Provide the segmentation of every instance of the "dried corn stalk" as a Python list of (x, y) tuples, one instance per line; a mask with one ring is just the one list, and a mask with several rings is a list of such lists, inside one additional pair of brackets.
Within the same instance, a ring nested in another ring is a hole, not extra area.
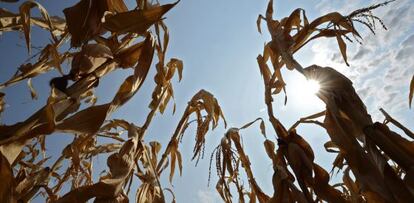
[[(414, 195), (411, 184), (403, 175), (412, 176), (411, 141), (389, 130), (386, 124), (374, 123), (367, 111), (364, 104), (355, 91), (350, 80), (332, 68), (314, 65), (304, 69), (294, 58), (293, 54), (310, 41), (322, 37), (335, 37), (343, 57), (347, 64), (346, 44), (342, 38), (350, 40), (348, 35), (352, 35), (357, 41), (361, 38), (353, 23), (360, 23), (366, 26), (374, 33), (373, 26), (374, 21), (378, 21), (385, 27), (380, 19), (373, 15), (371, 11), (390, 2), (388, 2), (357, 10), (346, 16), (333, 12), (318, 18), (310, 23), (307, 18), (303, 9), (296, 9), (290, 16), (279, 21), (272, 19), (273, 10), (272, 3), (270, 0), (265, 17), (260, 15), (258, 21), (259, 32), (261, 32), (260, 24), (261, 20), (265, 20), (272, 39), (265, 47), (263, 54), (257, 58), (265, 86), (265, 100), (270, 121), (278, 137), (278, 143), (279, 147), (274, 155), (275, 144), (267, 139), (265, 143), (266, 150), (274, 164), (275, 174), (273, 178), (275, 192), (271, 200), (277, 202), (287, 201), (310, 202), (317, 200), (324, 200), (330, 202), (409, 202), (414, 201)], [(280, 69), (285, 65), (290, 70), (295, 69), (310, 79), (319, 81), (321, 88), (318, 95), (326, 105), (326, 111), (302, 119), (288, 130), (284, 128), (280, 121), (274, 116), (272, 102), (272, 95), (277, 94), (286, 88)], [(310, 147), (302, 138), (295, 133), (295, 128), (301, 123), (313, 123), (325, 128), (332, 140), (325, 145), (327, 150), (338, 154), (333, 166), (341, 169), (346, 165), (342, 187), (342, 192), (328, 184), (329, 177), (326, 171), (312, 161), (314, 156)], [(394, 121), (397, 125), (410, 135), (410, 131), (399, 123)], [(301, 190), (291, 186), (296, 179)], [(323, 123), (314, 119), (322, 116), (326, 116)], [(355, 180), (350, 179), (349, 170), (355, 175)], [(269, 58), (274, 70), (268, 67), (267, 62)], [(288, 164), (292, 170), (293, 175), (288, 168)], [(298, 196), (300, 199), (291, 199)], [(386, 116), (389, 121), (391, 116)]]
[[(0, 202), (29, 201), (40, 192), (48, 202), (84, 202), (93, 198), (95, 202), (128, 202), (128, 195), (134, 175), (140, 179), (140, 186), (137, 192), (137, 202), (165, 202), (163, 189), (159, 181), (161, 171), (156, 170), (157, 165), (168, 166), (162, 161), (157, 163), (157, 155), (162, 145), (151, 142), (150, 147), (142, 142), (146, 131), (157, 111), (164, 112), (169, 101), (174, 98), (172, 82), (174, 76), (178, 71), (179, 81), (182, 77), (183, 61), (173, 58), (167, 63), (165, 57), (169, 39), (168, 28), (161, 19), (176, 3), (163, 5), (153, 4), (149, 1), (138, 1), (135, 9), (129, 11), (123, 0), (80, 0), (77, 4), (63, 10), (66, 19), (49, 16), (46, 10), (38, 2), (28, 1), (20, 4), (20, 13), (15, 14), (4, 9), (0, 9), (0, 32), (4, 32), (17, 30), (24, 33), (29, 54), (31, 49), (31, 26), (37, 26), (49, 31), (52, 39), (41, 51), (38, 59), (31, 59), (35, 62), (21, 65), (15, 75), (8, 80), (0, 84), (0, 89), (27, 80), (30, 91), (33, 98), (37, 96), (31, 82), (32, 78), (57, 68), (62, 76), (50, 80), (51, 91), (46, 104), (26, 120), (12, 125), (0, 125), (1, 177), (4, 181), (0, 189)], [(131, 99), (145, 81), (153, 60), (155, 51), (158, 58), (156, 69), (155, 86), (150, 107), (150, 111), (145, 122), (140, 126), (118, 119), (110, 120), (111, 114)], [(205, 136), (210, 122), (216, 127), (218, 123), (218, 117), (223, 116), (216, 99), (209, 92), (202, 91), (194, 97), (184, 115), (188, 116), (194, 112), (199, 116), (204, 109), (208, 114), (207, 118), (199, 118), (202, 131), (198, 132), (198, 136)], [(94, 89), (99, 87), (99, 79), (121, 68), (132, 68), (134, 73), (126, 78), (110, 102), (97, 105)], [(74, 135), (73, 142), (66, 146), (56, 161), (52, 166), (44, 166), (47, 159), (45, 142), (46, 136), (56, 132), (66, 132)], [(93, 158), (103, 153), (114, 153), (107, 158), (109, 170), (97, 183), (93, 183)], [(70, 46), (80, 48), (74, 51), (68, 50), (62, 53), (61, 48), (66, 42), (70, 38)], [(7, 95), (0, 93), (0, 113), (3, 111)], [(37, 7), (40, 11), (42, 18), (31, 16), (30, 9)], [(71, 184), (71, 191), (62, 196), (61, 192), (62, 186)], [(96, 137), (113, 139), (112, 143), (100, 143)], [(72, 62), (69, 70), (62, 64), (67, 61)], [(93, 104), (80, 110), (83, 102)], [(197, 142), (203, 145), (204, 139), (200, 138)], [(128, 138), (122, 136), (127, 130)], [(200, 106), (199, 100), (204, 102), (204, 106)], [(176, 163), (171, 163), (173, 169)], [(12, 168), (18, 173), (13, 173)]]

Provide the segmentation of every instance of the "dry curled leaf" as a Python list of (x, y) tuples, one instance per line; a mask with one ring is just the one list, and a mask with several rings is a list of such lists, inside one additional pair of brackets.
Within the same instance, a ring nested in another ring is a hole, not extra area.
[[(30, 23), (44, 29), (48, 30), (55, 36), (61, 36), (65, 32), (65, 28), (66, 24), (65, 20), (60, 17), (56, 16), (51, 16), (47, 19), (36, 17), (30, 17)], [(17, 30), (23, 30), (23, 23), (25, 23), (21, 20), (22, 16), (20, 14), (16, 14), (9, 11), (3, 8), (0, 8), (0, 35), (3, 31), (5, 32)], [(52, 22), (53, 27), (50, 27), (50, 22)]]
[(7, 159), (3, 155), (0, 151), (0, 176), (2, 180), (2, 184), (0, 186), (0, 201), (3, 202), (12, 202), (16, 201), (14, 197), (15, 179), (14, 181), (13, 173), (12, 169)]
[(126, 180), (130, 172), (134, 166), (134, 160), (136, 155), (140, 150), (137, 139), (136, 133), (133, 132), (133, 128), (130, 128), (131, 133), (136, 134), (131, 139), (124, 143), (122, 147), (119, 152), (115, 153), (108, 157), (107, 162), (109, 168), (111, 173), (110, 178), (102, 180), (95, 184), (81, 187), (75, 189), (66, 194), (55, 202), (84, 202), (94, 197), (95, 197), (101, 200), (105, 199), (109, 200), (118, 197), (121, 193), (122, 185)]
[(38, 99), (37, 93), (36, 92), (33, 86), (31, 80), (32, 82), (31, 78), (29, 79), (28, 79), (27, 83), (30, 90), (31, 98), (34, 99)]
[(340, 51), (347, 66), (349, 66), (347, 59), (346, 48), (346, 44), (343, 40), (341, 36), (338, 34), (336, 35), (337, 39), (340, 50)]
[(183, 61), (175, 58), (172, 58), (167, 64), (168, 70), (166, 76), (166, 80), (170, 80), (173, 76), (176, 70), (178, 71), (179, 80), (180, 82), (182, 78), (183, 66)]
[(73, 6), (65, 9), (63, 11), (65, 15), (69, 32), (71, 35), (71, 46), (78, 47), (94, 37), (101, 34), (104, 31), (101, 20), (103, 17), (106, 11), (118, 13), (125, 12), (127, 11), (127, 8), (123, 1), (124, 0), (82, 0)]
[(110, 106), (110, 104), (101, 105), (93, 106), (81, 111), (70, 117), (64, 120), (56, 126), (56, 130), (64, 132), (78, 133), (89, 134), (93, 134), (97, 132), (105, 120), (108, 111)]
[(144, 45), (144, 43), (138, 43), (131, 46), (120, 51), (120, 53), (115, 56), (116, 60), (118, 60), (121, 67), (126, 68), (134, 66), (138, 61), (141, 55), (142, 50)]
[(112, 102), (113, 106), (118, 106), (122, 105), (132, 97), (139, 89), (145, 80), (150, 68), (152, 61), (154, 53), (154, 40), (152, 35), (148, 35), (145, 40), (143, 46), (144, 51), (140, 55), (138, 62), (134, 69), (134, 74), (128, 77), (121, 86), (114, 98)]
[[(30, 10), (35, 7), (37, 7), (45, 20), (48, 24), (50, 31), (54, 30), (53, 25), (50, 18), (48, 13), (44, 7), (38, 3), (34, 1), (25, 1), (19, 8), (23, 29), (25, 35), (26, 43), (29, 54), (30, 54), (31, 50), (31, 34), (30, 36), (31, 28), (31, 19)], [(54, 36), (55, 35), (51, 32), (53, 38)]]
[(58, 45), (49, 44), (44, 47), (40, 53), (39, 58), (34, 64), (30, 63), (23, 64), (19, 67), (17, 73), (8, 80), (0, 85), (0, 88), (6, 87), (21, 81), (27, 79), (33, 78), (39, 75), (47, 72), (55, 68), (60, 69), (60, 64), (64, 62), (69, 57), (69, 53), (59, 54), (57, 51)]
[(260, 127), (261, 133), (266, 139), (266, 133), (264, 121), (262, 118), (259, 118), (255, 119), (255, 120), (248, 123), (239, 128), (240, 130), (245, 129), (249, 127), (257, 121), (261, 120), (260, 121)]
[(72, 61), (72, 65), (70, 73), (69, 73), (72, 78), (76, 79), (92, 72), (97, 68), (107, 61), (108, 59), (112, 59), (113, 57), (111, 50), (107, 47), (103, 45), (99, 44), (87, 44), (82, 47), (81, 51), (75, 54)]
[(126, 12), (122, 12), (114, 15), (106, 16), (103, 25), (106, 29), (112, 32), (119, 34), (123, 34), (128, 32), (140, 34), (144, 34), (149, 27), (156, 22), (160, 20), (162, 16), (177, 4), (177, 2), (173, 4), (168, 4), (160, 6), (155, 6), (144, 10), (138, 9), (140, 10), (134, 10)]
[[(197, 122), (197, 128), (195, 140), (196, 141), (195, 145), (193, 149), (193, 155), (192, 159), (197, 159), (197, 162), (203, 156), (205, 144), (205, 139), (210, 123), (212, 123), (214, 129), (218, 124), (219, 117), (220, 119), (221, 117), (226, 127), (226, 122), (224, 116), (218, 103), (215, 97), (210, 93), (204, 90), (200, 90), (199, 92), (195, 94), (189, 102), (173, 134), (167, 147), (162, 155), (161, 159), (158, 163), (156, 170), (160, 173), (166, 165), (167, 157), (170, 154), (171, 160), (170, 182), (171, 182), (175, 169), (175, 161), (177, 158), (179, 169), (181, 175), (182, 167), (181, 153), (178, 150), (178, 143), (183, 137), (184, 133), (188, 126), (192, 121), (189, 122), (189, 119), (192, 114), (195, 114), (198, 118), (193, 121)], [(204, 110), (207, 115), (204, 118), (201, 114)]]
[(347, 202), (340, 191), (334, 188), (330, 185), (329, 184), (329, 174), (320, 166), (316, 164), (313, 164), (313, 167), (315, 175), (314, 180), (314, 184), (313, 188), (318, 198), (325, 200), (328, 202), (340, 202), (344, 203)]

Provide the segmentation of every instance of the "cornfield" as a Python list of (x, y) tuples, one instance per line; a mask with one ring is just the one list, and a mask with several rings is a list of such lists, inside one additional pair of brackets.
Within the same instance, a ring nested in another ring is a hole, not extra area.
[[(167, 173), (170, 184), (177, 172), (181, 175), (183, 168), (183, 156), (180, 151), (180, 145), (189, 126), (195, 125), (195, 142), (191, 159), (197, 162), (205, 156), (210, 158), (209, 178), (216, 175), (217, 181), (215, 187), (223, 202), (258, 202), (262, 203), (297, 202), (414, 202), (414, 134), (384, 110), (380, 109), (385, 118), (383, 122), (373, 121), (364, 104), (354, 89), (352, 81), (333, 68), (314, 65), (303, 67), (294, 57), (295, 53), (310, 42), (322, 38), (335, 38), (345, 63), (348, 64), (347, 43), (360, 42), (362, 38), (358, 30), (365, 28), (375, 34), (376, 23), (387, 29), (382, 20), (373, 14), (377, 8), (389, 5), (391, 1), (356, 10), (346, 15), (334, 11), (309, 22), (304, 9), (296, 9), (287, 17), (277, 20), (273, 19), (273, 0), (269, 1), (265, 14), (258, 17), (257, 22), (258, 33), (262, 33), (264, 24), (272, 39), (264, 45), (263, 52), (257, 56), (258, 70), (264, 85), (264, 101), (268, 118), (258, 118), (240, 127), (229, 127), (210, 155), (205, 150), (206, 136), (220, 124), (227, 128), (226, 120), (217, 98), (211, 93), (202, 89), (190, 99), (168, 143), (144, 141), (154, 117), (164, 113), (169, 103), (173, 103), (175, 108), (173, 80), (182, 81), (184, 62), (177, 58), (165, 58), (169, 44), (169, 30), (163, 18), (180, 2), (162, 5), (148, 0), (136, 0), (135, 8), (129, 9), (123, 0), (81, 0), (74, 5), (63, 10), (64, 17), (51, 16), (42, 5), (34, 1), (19, 2), (19, 13), (14, 13), (0, 7), (0, 33), (15, 31), (23, 33), (28, 54), (33, 52), (31, 33), (32, 26), (40, 27), (50, 35), (50, 43), (44, 45), (38, 54), (31, 58), (32, 62), (23, 63), (9, 80), (0, 82), (0, 90), (26, 81), (33, 99), (39, 97), (32, 85), (32, 79), (53, 70), (59, 71), (60, 77), (50, 78), (50, 91), (46, 104), (24, 120), (11, 125), (0, 124), (0, 202), (30, 202), (40, 194), (45, 202), (150, 202), (183, 201), (185, 197), (175, 196), (174, 191), (161, 181), (161, 175)], [(300, 119), (292, 126), (286, 127), (275, 114), (274, 96), (284, 93), (287, 103), (286, 86), (282, 73), (283, 69), (298, 72), (310, 80), (316, 80), (321, 85), (317, 95), (326, 105), (326, 110)], [(242, 131), (259, 122), (267, 161), (272, 164), (273, 176), (267, 180), (273, 184), (273, 194), (266, 194), (258, 182), (245, 149), (250, 145), (242, 142)], [(331, 140), (324, 144), (326, 151), (336, 154), (331, 171), (342, 171), (342, 182), (331, 185), (329, 172), (316, 163), (312, 146), (296, 130), (298, 125), (309, 124), (326, 130)], [(114, 119), (110, 116), (134, 97), (146, 80), (150, 68), (155, 68), (154, 86), (148, 113), (140, 124), (121, 119)], [(109, 103), (97, 104), (95, 89), (100, 85), (99, 81), (110, 74), (125, 69), (132, 69), (132, 74), (126, 77), (116, 92), (107, 92), (113, 97)], [(50, 135), (63, 132), (73, 134), (73, 140), (68, 146), (61, 146), (62, 154), (52, 154), (57, 159), (53, 164), (47, 165), (46, 139)], [(94, 158), (109, 154), (106, 162), (108, 168), (104, 173), (94, 174)], [(4, 109), (7, 102), (5, 93), (0, 92), (0, 114)], [(414, 79), (410, 85), (409, 102), (410, 106), (414, 90)], [(401, 135), (389, 129), (391, 124), (406, 134)], [(270, 124), (273, 132), (266, 131), (266, 123)], [(98, 139), (104, 138), (111, 141), (98, 143)], [(41, 16), (30, 14), (35, 8)], [(0, 0), (17, 4), (18, 0)], [(138, 185), (136, 191), (130, 190), (133, 184)], [(71, 188), (64, 194), (63, 188)]]

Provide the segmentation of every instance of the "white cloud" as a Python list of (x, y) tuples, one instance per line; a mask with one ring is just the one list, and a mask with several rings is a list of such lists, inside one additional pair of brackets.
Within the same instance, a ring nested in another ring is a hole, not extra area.
[(217, 194), (218, 193), (214, 193), (211, 191), (203, 190), (199, 190), (197, 193), (198, 200), (200, 200), (197, 202), (204, 203), (212, 203), (219, 202), (220, 199), (219, 198)]

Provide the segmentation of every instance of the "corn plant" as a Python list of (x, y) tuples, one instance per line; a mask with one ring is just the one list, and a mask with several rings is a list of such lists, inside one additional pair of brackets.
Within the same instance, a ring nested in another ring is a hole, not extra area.
[[(162, 114), (174, 97), (172, 81), (175, 75), (181, 80), (183, 69), (183, 61), (173, 58), (168, 61), (165, 57), (169, 39), (168, 28), (163, 21), (163, 16), (179, 2), (162, 5), (148, 1), (137, 1), (136, 8), (129, 11), (123, 0), (81, 0), (77, 4), (63, 10), (65, 18), (50, 16), (42, 5), (34, 1), (23, 2), (19, 7), (19, 13), (13, 13), (4, 9), (0, 10), (0, 32), (19, 31), (24, 33), (27, 50), (31, 54), (31, 26), (37, 26), (49, 32), (52, 40), (44, 46), (35, 62), (21, 65), (14, 76), (0, 85), (2, 89), (26, 80), (33, 98), (38, 97), (31, 83), (31, 79), (37, 76), (56, 69), (62, 76), (50, 79), (51, 92), (45, 105), (24, 121), (11, 125), (0, 125), (1, 177), (0, 202), (28, 202), (39, 193), (44, 194), (46, 202), (85, 202), (93, 198), (95, 202), (128, 202), (131, 184), (134, 180), (140, 184), (136, 192), (136, 202), (165, 202), (164, 191), (173, 191), (162, 186), (159, 180), (162, 173), (166, 167), (171, 166), (171, 181), (178, 163), (181, 172), (182, 162), (177, 143), (182, 137), (190, 118), (195, 115), (198, 128), (196, 137), (195, 158), (204, 152), (204, 138), (211, 126), (215, 128), (223, 114), (217, 101), (212, 94), (204, 90), (199, 91), (190, 101), (172, 139), (161, 159), (157, 161), (161, 145), (157, 142), (144, 143), (143, 139), (150, 124), (157, 112)], [(131, 99), (140, 89), (151, 67), (155, 53), (157, 57), (155, 83), (151, 101), (149, 105), (150, 110), (143, 124), (139, 125), (120, 119), (111, 119), (111, 114)], [(99, 80), (113, 72), (122, 69), (132, 69), (133, 73), (124, 80), (110, 102), (97, 105), (94, 91), (99, 85)], [(51, 166), (46, 166), (45, 143), (47, 136), (57, 132), (73, 133), (73, 142), (64, 147), (61, 154)], [(100, 175), (98, 183), (93, 181), (93, 158), (104, 153), (111, 153), (107, 160), (109, 171)], [(98, 137), (113, 139), (111, 143), (102, 144), (97, 141)], [(32, 17), (30, 11), (35, 8), (40, 11), (42, 17)], [(64, 185), (71, 185), (70, 191), (65, 194), (61, 192)], [(1, 111), (3, 111), (5, 94), (1, 93)], [(67, 72), (63, 62), (71, 61), (71, 66)], [(61, 47), (69, 41), (71, 49), (66, 50)], [(87, 104), (86, 108), (81, 109), (81, 104)], [(166, 157), (170, 155), (170, 162), (166, 162)]]
[[(273, 1), (270, 0), (265, 15), (259, 15), (257, 22), (259, 32), (261, 32), (261, 22), (265, 21), (272, 40), (266, 44), (263, 53), (258, 56), (257, 60), (265, 88), (264, 99), (269, 120), (277, 137), (276, 142), (265, 137), (264, 147), (273, 164), (274, 174), (272, 178), (274, 194), (265, 194), (255, 180), (249, 159), (244, 150), (240, 140), (240, 130), (246, 127), (229, 129), (214, 153), (219, 179), (216, 187), (224, 202), (232, 202), (231, 186), (234, 185), (240, 202), (244, 202), (246, 195), (250, 202), (329, 202), (414, 202), (412, 175), (413, 151), (412, 132), (381, 109), (386, 118), (383, 123), (373, 121), (367, 111), (364, 104), (355, 91), (351, 80), (333, 68), (314, 65), (305, 68), (293, 58), (294, 53), (311, 41), (323, 37), (336, 39), (344, 61), (348, 65), (345, 41), (362, 41), (355, 24), (361, 24), (374, 33), (375, 22), (386, 28), (381, 19), (372, 14), (372, 10), (387, 5), (390, 1), (354, 11), (346, 16), (336, 12), (324, 15), (312, 21), (308, 21), (304, 9), (297, 9), (288, 17), (278, 20), (273, 19)], [(287, 90), (281, 71), (284, 66), (289, 70), (296, 70), (307, 78), (318, 81), (321, 87), (317, 95), (326, 105), (326, 110), (301, 119), (287, 129), (274, 114), (273, 103), (273, 96)], [(324, 144), (327, 151), (338, 154), (333, 162), (333, 169), (343, 170), (343, 182), (333, 185), (329, 183), (330, 178), (329, 173), (314, 161), (315, 155), (311, 147), (302, 136), (296, 132), (296, 127), (304, 123), (311, 123), (326, 130), (331, 140)], [(405, 132), (408, 137), (404, 137), (389, 129), (387, 123), (392, 123)], [(241, 172), (244, 168), (250, 189), (246, 189), (241, 183)], [(412, 82), (409, 98), (411, 104), (413, 88)], [(317, 119), (323, 117), (323, 122)]]

